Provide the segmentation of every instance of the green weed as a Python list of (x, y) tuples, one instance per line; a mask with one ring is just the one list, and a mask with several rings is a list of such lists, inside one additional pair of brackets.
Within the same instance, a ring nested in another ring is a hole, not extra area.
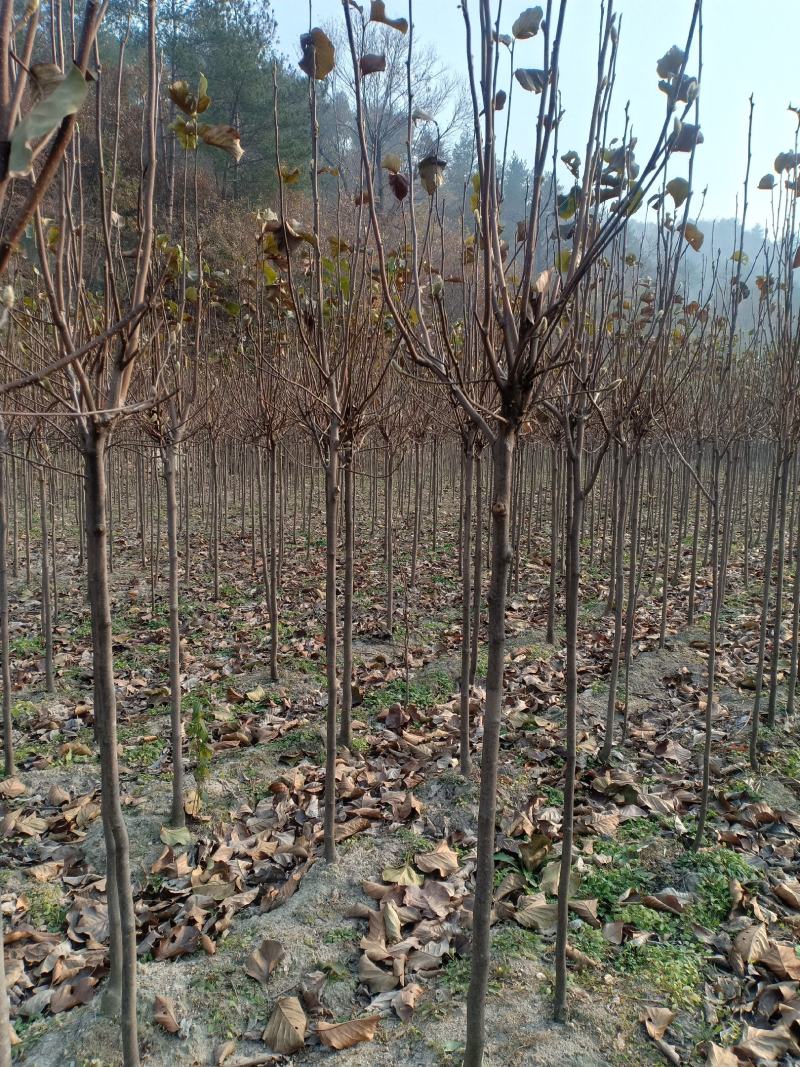
[(318, 761), (322, 759), (324, 752), (324, 742), (318, 730), (312, 727), (302, 727), (290, 731), (269, 744), (270, 750), (281, 759), (286, 760), (303, 756), (307, 756)]
[(41, 638), (37, 636), (17, 636), (10, 641), (10, 652), (12, 656), (23, 657), (30, 657), (41, 653), (43, 649)]
[(190, 695), (187, 699), (187, 705), (192, 712), (186, 726), (186, 731), (189, 742), (189, 750), (194, 763), (194, 776), (200, 790), (209, 777), (213, 750), (207, 722), (207, 704), (199, 695), (194, 698)]
[(25, 893), (29, 903), (28, 914), (28, 920), (33, 927), (55, 933), (64, 929), (66, 919), (67, 909), (62, 902), (62, 895), (59, 887), (53, 884), (45, 883), (31, 886)]
[(330, 945), (341, 944), (351, 944), (359, 939), (358, 932), (352, 928), (348, 927), (340, 927), (327, 931), (323, 936), (323, 942)]
[(616, 957), (617, 970), (636, 978), (637, 987), (647, 993), (651, 990), (661, 993), (672, 1006), (689, 1010), (698, 1008), (703, 1002), (703, 960), (698, 951), (688, 944), (657, 944), (649, 942), (641, 945), (627, 944), (620, 949)]

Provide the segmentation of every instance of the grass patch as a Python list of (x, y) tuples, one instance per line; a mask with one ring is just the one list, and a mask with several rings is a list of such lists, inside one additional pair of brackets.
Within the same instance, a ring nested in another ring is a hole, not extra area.
[(597, 898), (599, 902), (599, 912), (603, 918), (610, 918), (623, 894), (628, 890), (647, 890), (653, 881), (653, 875), (642, 866), (638, 854), (640, 846), (634, 843), (626, 844), (614, 841), (603, 847), (604, 852), (611, 855), (611, 862), (605, 866), (595, 866), (581, 882), (581, 895), (585, 898)]
[(251, 1015), (267, 1018), (267, 998), (260, 985), (247, 977), (238, 963), (226, 961), (226, 965), (208, 974), (194, 986), (193, 1006), (198, 1013), (202, 1013), (210, 1033), (217, 1037), (238, 1037), (244, 1024)]
[(563, 808), (564, 802), (564, 794), (562, 789), (544, 785), (541, 788), (541, 792), (547, 801), (549, 805)]
[(36, 705), (29, 701), (25, 700), (20, 700), (13, 705), (11, 711), (12, 717), (12, 721), (22, 727), (24, 727), (33, 721), (37, 715), (37, 710)]
[(716, 847), (681, 856), (678, 861), (678, 868), (700, 874), (701, 878), (696, 890), (696, 899), (687, 909), (683, 918), (714, 930), (729, 917), (731, 906), (729, 883), (732, 877), (746, 884), (754, 878), (755, 873), (738, 853), (725, 847)]
[(284, 761), (307, 756), (319, 762), (324, 757), (324, 744), (323, 739), (318, 730), (312, 727), (301, 727), (288, 732), (268, 745), (269, 750), (280, 759)]
[(28, 912), (28, 922), (37, 929), (44, 929), (55, 934), (65, 928), (67, 909), (62, 902), (62, 894), (59, 887), (52, 884), (45, 883), (33, 885), (24, 892), (29, 903)]
[(9, 646), (11, 655), (19, 657), (28, 657), (40, 654), (43, 650), (42, 642), (40, 637), (30, 636), (17, 636), (11, 640)]
[(649, 996), (651, 990), (661, 993), (673, 1007), (694, 1010), (703, 1004), (703, 958), (695, 948), (686, 944), (664, 944), (646, 943), (638, 946), (631, 943), (624, 946), (617, 952), (616, 967), (621, 972), (635, 978), (637, 987)]
[(644, 905), (632, 904), (620, 908), (616, 911), (615, 919), (630, 925), (640, 931), (650, 931), (667, 935), (673, 934), (677, 928), (677, 917), (669, 913), (656, 911)]
[(445, 986), (453, 995), (461, 997), (466, 995), (469, 985), (471, 970), (470, 958), (453, 956), (442, 970), (442, 981)]
[(765, 757), (765, 761), (780, 774), (786, 777), (794, 779), (800, 779), (800, 748), (792, 746), (783, 749), (779, 749)]
[(323, 942), (330, 945), (343, 944), (352, 944), (359, 939), (359, 935), (357, 931), (350, 927), (338, 927), (326, 932), (323, 936)]
[(302, 656), (296, 656), (291, 661), (291, 669), (316, 681), (324, 683), (326, 679), (324, 668), (321, 663)]
[(541, 938), (536, 932), (514, 925), (503, 925), (492, 929), (492, 952), (501, 960), (515, 958), (538, 958), (542, 943)]
[(442, 669), (426, 673), (424, 679), (410, 681), (406, 691), (405, 679), (396, 679), (381, 688), (371, 690), (366, 693), (361, 707), (365, 713), (374, 715), (379, 711), (396, 703), (405, 704), (408, 697), (408, 703), (423, 708), (431, 707), (452, 696), (453, 682), (448, 672)]
[(118, 738), (123, 747), (123, 759), (129, 766), (139, 768), (146, 768), (158, 760), (163, 753), (167, 743), (164, 738), (158, 738), (143, 740), (140, 728), (121, 726), (118, 732)]
[(569, 943), (579, 951), (598, 961), (605, 957), (610, 947), (600, 930), (584, 924), (569, 935)]
[(404, 845), (406, 858), (413, 857), (413, 853), (428, 852), (435, 848), (435, 843), (429, 839), (415, 833), (407, 827), (401, 827), (396, 831), (396, 836)]

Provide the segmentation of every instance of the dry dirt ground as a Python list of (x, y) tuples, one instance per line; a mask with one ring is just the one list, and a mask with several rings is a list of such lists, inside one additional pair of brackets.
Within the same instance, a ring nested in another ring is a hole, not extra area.
[[(460, 861), (468, 863), (474, 848), (478, 771), (467, 781), (458, 775), (451, 745), (424, 767), (413, 790), (419, 808), (410, 820), (375, 823), (341, 843), (339, 864), (329, 867), (318, 857), (284, 905), (268, 912), (243, 907), (216, 941), (216, 951), (160, 961), (145, 953), (138, 964), (140, 1029), (143, 1067), (334, 1062), (350, 1067), (457, 1064), (464, 1036), (468, 958), (452, 953), (439, 969), (417, 977), (423, 992), (407, 1022), (386, 1008), (373, 1040), (336, 1053), (313, 1041), (291, 1057), (272, 1057), (260, 1037), (280, 996), (296, 995), (310, 974), (324, 976), (323, 1001), (332, 1019), (347, 1020), (368, 1012), (370, 997), (357, 977), (364, 922), (353, 913), (373, 903), (362, 887), (443, 837), (458, 842)], [(500, 917), (494, 927), (493, 969), (487, 1012), (487, 1067), (640, 1067), (665, 1061), (640, 1022), (647, 1005), (673, 1008), (676, 1018), (668, 1035), (683, 1064), (704, 1064), (708, 1040), (730, 1045), (741, 1035), (744, 1008), (719, 1005), (713, 972), (693, 955), (687, 970), (669, 942), (676, 930), (665, 926), (657, 940), (671, 951), (646, 963), (610, 953), (597, 931), (575, 917), (570, 938), (581, 953), (570, 973), (571, 1020), (563, 1027), (550, 1023), (553, 937)], [(231, 639), (236, 652), (210, 705), (263, 686), (258, 714), (300, 721), (298, 750), (278, 740), (217, 751), (205, 790), (205, 823), (192, 826), (196, 833), (227, 825), (243, 804), (255, 807), (273, 782), (293, 766), (317, 767), (325, 683), (319, 671), (319, 633), (296, 624), (283, 646), (284, 678), (271, 687), (259, 669), (259, 639)], [(662, 650), (642, 635), (629, 679), (630, 744), (613, 752), (613, 768), (629, 770), (648, 796), (661, 796), (697, 782), (702, 736), (697, 697), (705, 666), (702, 626), (683, 633), (676, 625)], [(538, 618), (526, 621), (522, 597), (510, 613), (506, 713), (500, 782), (499, 877), (512, 868), (502, 850), (516, 839), (506, 823), (515, 812), (531, 811), (532, 797), (557, 808), (564, 718), (556, 694), (564, 667), (560, 652), (544, 646)], [(169, 811), (168, 721), (162, 699), (151, 699), (159, 668), (136, 660), (136, 647), (121, 636), (123, 706), (123, 784), (135, 882), (145, 884), (164, 846), (158, 836)], [(665, 817), (645, 812), (578, 838), (577, 860), (601, 895), (601, 918), (618, 916), (616, 866), (655, 889), (688, 892), (706, 884), (684, 859), (693, 816), (676, 812)], [(778, 729), (769, 741), (771, 754), (759, 775), (747, 771), (744, 754), (751, 702), (732, 652), (715, 719), (715, 780), (719, 795), (796, 813), (800, 801), (797, 736)], [(26, 796), (5, 803), (9, 811), (58, 785), (75, 798), (97, 787), (99, 770), (92, 756), (49, 760), (51, 743), (84, 736), (72, 715), (88, 693), (88, 680), (64, 653), (73, 670), (54, 699), (37, 692), (35, 671), (19, 693), (26, 724), (53, 719), (54, 731), (36, 735), (21, 727), (19, 741)], [(33, 1011), (17, 1018), (16, 1062), (37, 1067), (114, 1067), (121, 1062), (116, 1025), (103, 1016), (99, 997), (57, 1015)], [(357, 713), (360, 745), (352, 763), (368, 762), (386, 741), (382, 713), (403, 695), (402, 644), (375, 640), (366, 632), (357, 645), (359, 683), (367, 698)], [(435, 627), (414, 634), (408, 695), (429, 713), (450, 708), (458, 667), (451, 631), (458, 629), (456, 588)], [(44, 893), (19, 857), (32, 842), (13, 839), (0, 855), (0, 885), (7, 928), (28, 922), (64, 935), (68, 888), (57, 882)], [(607, 687), (587, 647), (579, 729), (582, 775), (591, 777), (599, 727), (605, 715)], [(245, 974), (245, 960), (267, 937), (283, 944), (286, 955), (264, 986)], [(75, 842), (88, 869), (102, 873), (105, 862), (100, 819), (94, 818)], [(181, 1030), (170, 1035), (153, 1022), (153, 1001), (158, 996), (171, 1000)], [(231, 619), (212, 630), (213, 607), (194, 622), (209, 627), (205, 640), (225, 643)], [(579, 793), (579, 812), (589, 826), (597, 796)], [(236, 616), (247, 631), (260, 620), (245, 602)], [(320, 610), (319, 591), (312, 577), (304, 586), (313, 613)], [(36, 922), (24, 902), (33, 895), (40, 902)], [(585, 622), (609, 626), (595, 609)], [(38, 604), (21, 600), (33, 620)], [(765, 873), (756, 852), (746, 860)]]

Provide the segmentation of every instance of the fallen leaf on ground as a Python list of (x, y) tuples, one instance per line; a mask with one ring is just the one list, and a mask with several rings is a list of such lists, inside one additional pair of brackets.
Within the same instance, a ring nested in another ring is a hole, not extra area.
[(285, 958), (285, 950), (282, 944), (275, 940), (265, 939), (262, 943), (247, 959), (245, 963), (245, 971), (248, 975), (261, 983), (265, 984), (277, 966)]
[(346, 1049), (363, 1042), (373, 1040), (381, 1017), (377, 1015), (336, 1024), (318, 1023), (317, 1032), (322, 1043), (328, 1048), (339, 1050)]
[(382, 873), (382, 877), (384, 881), (401, 885), (412, 886), (410, 885), (421, 886), (424, 882), (423, 876), (416, 871), (408, 860), (403, 866), (394, 868), (390, 867), (385, 868)]
[(304, 1047), (306, 1030), (306, 1017), (298, 998), (292, 996), (279, 999), (262, 1036), (264, 1043), (275, 1052), (284, 1055), (288, 1055)]
[(153, 1015), (154, 1021), (170, 1034), (174, 1034), (178, 1033), (180, 1026), (176, 1017), (174, 1002), (169, 998), (156, 995), (154, 1000), (153, 1009)]
[(170, 846), (181, 845), (188, 845), (191, 841), (191, 833), (186, 827), (178, 828), (163, 826), (160, 831), (160, 838), (162, 842)]
[(669, 1009), (661, 1006), (653, 1005), (646, 1005), (641, 1018), (650, 1037), (656, 1040), (662, 1038), (675, 1017), (675, 1013)]
[(458, 857), (454, 850), (449, 846), (446, 840), (442, 840), (433, 851), (425, 853), (419, 853), (415, 855), (415, 864), (422, 871), (426, 873), (436, 873), (445, 878), (457, 871), (459, 867)]

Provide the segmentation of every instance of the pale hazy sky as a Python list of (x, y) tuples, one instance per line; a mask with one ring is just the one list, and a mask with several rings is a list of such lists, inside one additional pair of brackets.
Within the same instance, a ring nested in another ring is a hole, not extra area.
[[(765, 222), (771, 194), (754, 190), (762, 174), (771, 170), (776, 153), (794, 148), (795, 118), (787, 109), (788, 104), (800, 105), (800, 67), (796, 58), (800, 33), (800, 0), (705, 0), (703, 15), (703, 62), (700, 115), (705, 141), (696, 154), (694, 187), (698, 195), (707, 188), (703, 217), (731, 217), (744, 180), (749, 95), (753, 92), (755, 105), (749, 224)], [(617, 0), (614, 7), (621, 19), (620, 51), (612, 115), (612, 131), (622, 133), (627, 100), (638, 141), (637, 157), (643, 160), (663, 123), (665, 96), (657, 89), (656, 60), (674, 44), (684, 45), (693, 6), (692, 0)], [(559, 151), (573, 148), (583, 155), (593, 90), (600, 0), (569, 0), (562, 51), (561, 91), (565, 115), (559, 138)], [(466, 81), (464, 22), (457, 0), (414, 0), (413, 17), (417, 41), (434, 46), (445, 63)], [(281, 50), (292, 59), (300, 58), (299, 35), (308, 29), (308, 0), (273, 0)], [(509, 144), (523, 158), (531, 160), (538, 97), (515, 88)], [(542, 35), (516, 44), (515, 66), (538, 67), (542, 66)], [(312, 0), (314, 25), (343, 24), (341, 0)], [(501, 29), (507, 32), (522, 9), (531, 5), (526, 0), (504, 1)], [(408, 17), (408, 0), (387, 0), (387, 15)], [(685, 174), (689, 156), (679, 154), (671, 165), (670, 175)], [(696, 74), (697, 43), (686, 73)], [(473, 26), (478, 22), (476, 0), (469, 0)], [(508, 58), (504, 76), (498, 84), (507, 85)]]

